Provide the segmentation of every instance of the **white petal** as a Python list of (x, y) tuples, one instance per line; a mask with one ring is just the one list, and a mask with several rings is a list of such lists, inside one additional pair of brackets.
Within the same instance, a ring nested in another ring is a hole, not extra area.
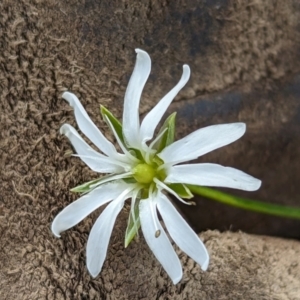
[(84, 108), (77, 97), (73, 94), (68, 92), (64, 92), (62, 96), (74, 109), (75, 118), (80, 129), (90, 140), (93, 143), (104, 153), (109, 156), (110, 156), (116, 153), (116, 150), (113, 144), (108, 140), (105, 137), (92, 121), (89, 117)]
[(65, 135), (69, 139), (82, 161), (84, 161), (92, 170), (96, 172), (107, 173), (119, 173), (125, 170), (124, 168), (118, 165), (118, 162), (107, 157), (97, 152), (88, 145), (81, 137), (78, 133), (75, 128), (68, 124), (64, 124), (60, 129), (60, 133)]
[(53, 233), (56, 237), (60, 237), (60, 233), (76, 225), (92, 212), (99, 207), (104, 204), (116, 198), (127, 188), (128, 188), (128, 184), (121, 182), (116, 183), (110, 183), (102, 185), (98, 187), (89, 193), (83, 196), (66, 207), (56, 216), (52, 224), (51, 229)]
[(90, 233), (87, 244), (86, 259), (87, 267), (91, 276), (95, 278), (100, 272), (102, 268), (107, 252), (109, 241), (116, 218), (123, 207), (125, 199), (129, 197), (130, 195), (128, 190), (125, 190), (120, 196), (109, 204), (101, 214), (95, 223)]
[(245, 133), (246, 127), (245, 123), (233, 123), (229, 124), (225, 124), (209, 126), (198, 130), (190, 134), (184, 138), (175, 142), (164, 149), (158, 156), (167, 164), (175, 164), (195, 159), (202, 155), (229, 144), (237, 140)]
[(191, 164), (174, 166), (169, 168), (167, 177), (164, 182), (173, 183), (182, 183), (205, 186), (225, 187), (239, 189), (249, 191), (254, 191), (258, 189), (261, 185), (261, 181), (239, 170), (230, 167), (226, 167), (216, 164), (205, 163), (201, 164)]
[(205, 246), (199, 238), (173, 206), (169, 199), (164, 195), (160, 193), (157, 204), (158, 209), (170, 235), (179, 248), (199, 264), (204, 272), (207, 268), (209, 263), (209, 256)]
[(156, 128), (162, 117), (166, 111), (170, 104), (179, 92), (185, 85), (189, 79), (190, 75), (190, 69), (188, 65), (183, 65), (183, 73), (181, 78), (177, 85), (166, 95), (162, 98), (159, 102), (146, 116), (142, 122), (140, 132), (140, 138), (143, 143), (152, 139)]
[(140, 99), (142, 91), (150, 73), (151, 67), (151, 60), (149, 56), (146, 52), (136, 48), (137, 57), (135, 66), (127, 88), (125, 95), (123, 117), (123, 133), (126, 141), (131, 147), (139, 149), (140, 148), (139, 139), (139, 107)]
[[(159, 222), (157, 215), (156, 209), (151, 198), (149, 199), (141, 200), (139, 205), (140, 213), (140, 217), (143, 234), (148, 245), (165, 270), (172, 280), (175, 285), (181, 280), (182, 276), (182, 269), (180, 261), (167, 236)], [(156, 230), (160, 230), (160, 234), (159, 237), (155, 237)], [(154, 221), (152, 217), (153, 212), (154, 208)], [(150, 207), (153, 205), (155, 207)]]

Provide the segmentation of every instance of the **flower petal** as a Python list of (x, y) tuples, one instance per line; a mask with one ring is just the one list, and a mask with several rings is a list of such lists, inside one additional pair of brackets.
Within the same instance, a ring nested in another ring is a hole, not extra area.
[[(82, 138), (78, 133), (75, 128), (68, 124), (64, 124), (60, 129), (60, 133), (65, 135), (69, 139), (82, 161), (84, 161), (89, 167), (91, 169), (96, 172), (107, 173), (119, 173), (124, 171), (125, 164), (120, 162), (118, 166), (118, 161), (105, 156), (97, 152), (88, 145)], [(119, 165), (124, 165), (123, 167)]]
[(198, 130), (190, 134), (184, 138), (179, 140), (168, 146), (158, 155), (166, 164), (175, 164), (195, 159), (202, 155), (229, 144), (237, 140), (245, 133), (246, 127), (245, 123), (233, 123), (229, 124), (225, 124), (209, 126)]
[(183, 65), (183, 72), (182, 76), (180, 80), (174, 88), (160, 100), (158, 104), (147, 114), (142, 122), (140, 130), (140, 138), (143, 143), (152, 139), (156, 128), (162, 117), (171, 103), (175, 97), (179, 92), (186, 84), (190, 77), (190, 69), (188, 65)]
[(194, 164), (180, 165), (171, 167), (168, 171), (168, 175), (165, 181), (171, 183), (182, 183), (205, 186), (225, 187), (232, 188), (249, 191), (254, 191), (260, 188), (261, 184), (261, 181), (239, 170), (230, 167), (226, 167), (216, 164), (204, 163), (202, 164)]
[(128, 184), (121, 182), (117, 182), (115, 183), (110, 183), (99, 186), (89, 193), (83, 196), (66, 207), (56, 216), (52, 224), (51, 229), (53, 233), (56, 237), (60, 237), (60, 233), (76, 225), (96, 209), (102, 205), (116, 198), (127, 188), (128, 188)]
[(107, 252), (109, 241), (116, 218), (119, 213), (124, 206), (124, 202), (126, 198), (130, 197), (130, 190), (127, 189), (116, 199), (109, 204), (101, 214), (96, 221), (90, 233), (87, 244), (86, 257), (86, 262), (88, 270), (92, 277), (96, 277), (100, 272), (102, 268)]
[[(158, 219), (155, 205), (153, 203), (153, 199), (149, 198), (150, 199), (141, 200), (139, 205), (140, 213), (140, 218), (143, 234), (147, 243), (151, 250), (162, 265), (165, 270), (172, 280), (175, 285), (181, 280), (182, 276), (182, 269), (180, 261)], [(157, 230), (160, 230), (160, 235), (156, 238), (155, 234)], [(152, 217), (154, 214), (154, 220)]]
[(77, 97), (73, 94), (68, 92), (64, 92), (62, 96), (74, 109), (75, 118), (80, 129), (90, 140), (93, 143), (104, 153), (109, 156), (111, 156), (117, 152), (113, 144), (108, 140), (105, 137), (92, 121), (89, 117), (84, 108)]
[(140, 149), (139, 138), (139, 106), (141, 94), (145, 84), (149, 76), (151, 68), (151, 60), (149, 56), (145, 51), (136, 48), (137, 57), (135, 66), (127, 88), (125, 95), (123, 117), (123, 133), (125, 140), (130, 146), (130, 147)]
[(171, 237), (178, 246), (184, 252), (189, 256), (201, 266), (202, 270), (206, 271), (209, 263), (209, 256), (205, 246), (200, 239), (190, 227), (187, 223), (177, 211), (174, 207), (170, 201), (164, 194), (160, 193), (159, 197), (158, 195), (157, 207)]

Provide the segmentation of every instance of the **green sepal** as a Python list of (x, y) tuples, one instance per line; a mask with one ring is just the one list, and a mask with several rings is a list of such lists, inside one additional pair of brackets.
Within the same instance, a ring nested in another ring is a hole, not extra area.
[(95, 184), (101, 181), (102, 179), (103, 178), (100, 178), (93, 180), (82, 184), (75, 187), (70, 190), (71, 192), (82, 193), (86, 193), (92, 190), (91, 185)]
[(126, 248), (138, 233), (138, 231), (141, 225), (140, 221), (139, 212), (139, 201), (136, 201), (135, 206), (133, 211), (134, 215), (134, 219), (130, 210), (129, 214), (128, 223), (125, 234), (125, 248)]
[(117, 134), (119, 138), (125, 146), (126, 146), (123, 134), (122, 125), (120, 121), (106, 108), (102, 105), (100, 105), (100, 111), (103, 118), (108, 124), (109, 128), (110, 126), (110, 125), (106, 120), (106, 118), (108, 118)]
[(138, 182), (132, 177), (128, 177), (130, 178), (123, 178), (122, 180), (126, 183), (130, 184), (134, 184)]
[(167, 129), (161, 137), (156, 143), (154, 146), (158, 153), (160, 152), (166, 147), (174, 142), (175, 136), (175, 126), (176, 116), (176, 112), (174, 112), (167, 118), (159, 131), (158, 135), (163, 131), (166, 129)]
[(109, 174), (104, 176), (103, 176), (100, 178), (84, 183), (71, 189), (71, 192), (83, 193), (87, 193), (93, 190), (93, 189), (101, 184), (101, 181), (105, 181), (104, 180), (113, 176), (114, 176), (113, 174)]
[(190, 199), (194, 197), (194, 196), (191, 192), (189, 188), (184, 184), (178, 183), (174, 183), (176, 184), (168, 184), (167, 186), (173, 190), (175, 192), (182, 198), (186, 199)]

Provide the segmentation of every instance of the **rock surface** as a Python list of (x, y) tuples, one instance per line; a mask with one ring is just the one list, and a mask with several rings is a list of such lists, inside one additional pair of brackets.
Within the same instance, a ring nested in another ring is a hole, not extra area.
[[(54, 216), (64, 207), (76, 198), (69, 189), (96, 176), (78, 160), (67, 155), (71, 148), (67, 140), (59, 135), (59, 128), (65, 121), (75, 125), (72, 110), (61, 98), (62, 91), (69, 90), (78, 95), (93, 120), (104, 132), (109, 133), (99, 115), (99, 103), (103, 104), (120, 117), (124, 92), (135, 61), (134, 47), (139, 47), (148, 51), (153, 59), (153, 71), (143, 95), (141, 113), (148, 111), (176, 82), (180, 76), (182, 63), (188, 63), (192, 70), (192, 78), (171, 109), (197, 110), (197, 103), (226, 103), (226, 95), (235, 95), (236, 91), (243, 96), (237, 111), (224, 104), (225, 111), (210, 107), (209, 121), (203, 114), (191, 115), (194, 121), (187, 124), (183, 114), (178, 118), (179, 134), (187, 134), (192, 128), (219, 122), (246, 121), (250, 123), (249, 136), (224, 152), (217, 152), (205, 158), (242, 169), (269, 182), (255, 196), (262, 200), (296, 205), (299, 198), (299, 154), (296, 150), (299, 144), (299, 81), (297, 76), (300, 72), (299, 19), (300, 9), (298, 0), (276, 1), (255, 0), (250, 2), (218, 0), (200, 1), (117, 1), (73, 0), (62, 1), (50, 0), (3, 0), (0, 4), (0, 157), (1, 166), (0, 223), (1, 240), (0, 265), (0, 299), (248, 299), (300, 299), (299, 242), (237, 233), (203, 232), (202, 236), (211, 254), (211, 262), (208, 272), (204, 273), (188, 258), (180, 254), (185, 272), (184, 278), (179, 285), (173, 286), (142, 240), (123, 249), (125, 211), (118, 219), (103, 272), (95, 281), (86, 273), (84, 246), (97, 212), (57, 240), (53, 237), (49, 229)], [(248, 231), (297, 237), (291, 231), (300, 233), (299, 222), (285, 224), (273, 219), (274, 231), (269, 230), (270, 223), (261, 222), (262, 216), (241, 215), (236, 211), (221, 223), (216, 222), (204, 223), (203, 227), (226, 229), (239, 218), (242, 222), (233, 229), (243, 228)], [(199, 202), (199, 206), (208, 212), (208, 219), (217, 220), (219, 207), (207, 207)], [(266, 140), (259, 136), (260, 132), (268, 134), (269, 123), (264, 123), (265, 119), (272, 120), (272, 136)], [(188, 220), (200, 224), (199, 216), (185, 211)], [(281, 128), (280, 135), (287, 138), (277, 139), (276, 128)], [(255, 161), (262, 148), (266, 155)], [(262, 102), (254, 101), (255, 95), (264, 98)], [(260, 147), (253, 147), (252, 136)], [(280, 193), (280, 183), (287, 195)], [(271, 188), (274, 179), (276, 186)]]
[(124, 211), (119, 217), (112, 236), (106, 261), (99, 277), (93, 280), (87, 272), (84, 259), (85, 255), (84, 247), (91, 224), (90, 219), (85, 221), (74, 229), (62, 235), (61, 239), (53, 238), (47, 230), (38, 233), (20, 248), (13, 249), (14, 245), (11, 240), (5, 240), (5, 245), (0, 256), (2, 266), (0, 275), (1, 299), (20, 299), (24, 300), (41, 299), (174, 299), (230, 299), (295, 300), (300, 299), (300, 246), (299, 242), (263, 236), (254, 236), (243, 233), (237, 233), (210, 231), (205, 232), (200, 235), (206, 245), (211, 256), (208, 272), (202, 272), (199, 266), (192, 260), (178, 250), (184, 270), (184, 275), (182, 281), (174, 286), (160, 265), (156, 260), (142, 237), (136, 242), (131, 243), (129, 247), (124, 250), (123, 241), (127, 215)]
[[(247, 124), (246, 134), (239, 140), (232, 144), (207, 154), (199, 158), (198, 162), (212, 162), (227, 166), (235, 167), (249, 173), (262, 180), (262, 187), (257, 191), (252, 193), (227, 189), (226, 192), (248, 198), (279, 204), (283, 204), (299, 208), (299, 198), (300, 188), (299, 184), (300, 156), (300, 75), (288, 79), (282, 84), (278, 85), (271, 91), (255, 91), (247, 92), (242, 89), (238, 89), (220, 94), (200, 96), (195, 99), (176, 102), (170, 111), (178, 111), (177, 122), (180, 136), (206, 126), (213, 124), (241, 121)], [(271, 216), (252, 212), (231, 207), (200, 197), (196, 197), (197, 206), (192, 209), (180, 203), (178, 205), (198, 232), (211, 228), (222, 230), (241, 230), (251, 233), (281, 236), (300, 239), (300, 221)]]

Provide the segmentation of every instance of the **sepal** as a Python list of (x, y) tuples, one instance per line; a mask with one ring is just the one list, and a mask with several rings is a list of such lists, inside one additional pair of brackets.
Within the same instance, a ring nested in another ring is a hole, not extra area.
[(108, 126), (112, 125), (113, 126), (115, 131), (120, 139), (124, 145), (126, 145), (123, 134), (123, 130), (121, 122), (106, 108), (102, 105), (100, 105), (100, 111), (103, 118), (106, 122), (106, 118), (108, 118), (111, 124), (110, 125), (107, 121)]
[(179, 183), (176, 183), (172, 184), (168, 184), (167, 186), (173, 190), (176, 194), (182, 198), (186, 199), (190, 199), (194, 197), (194, 196), (191, 192), (189, 188), (184, 184)]
[(166, 147), (174, 142), (175, 136), (175, 126), (176, 116), (176, 112), (174, 112), (167, 118), (162, 126), (159, 131), (158, 135), (163, 131), (166, 129), (167, 129), (157, 142), (155, 144), (153, 148), (157, 150), (158, 154), (160, 152)]
[(135, 203), (135, 207), (133, 208), (131, 208), (131, 210), (129, 214), (128, 223), (125, 234), (125, 248), (126, 248), (138, 233), (138, 231), (141, 225), (140, 221), (139, 212), (139, 201), (138, 199)]

